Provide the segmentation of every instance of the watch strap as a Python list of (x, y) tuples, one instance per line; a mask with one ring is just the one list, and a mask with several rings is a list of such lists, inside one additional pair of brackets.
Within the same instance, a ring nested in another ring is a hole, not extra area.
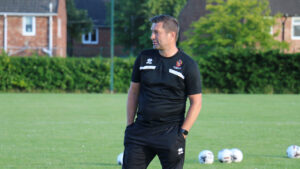
[(187, 136), (188, 135), (188, 131), (184, 129), (181, 128), (181, 133)]

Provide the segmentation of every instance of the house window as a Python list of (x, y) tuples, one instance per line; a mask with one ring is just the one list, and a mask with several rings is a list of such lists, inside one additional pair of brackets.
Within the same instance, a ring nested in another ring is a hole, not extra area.
[[(268, 30), (269, 30), (269, 34), (272, 35), (273, 35), (273, 26), (270, 26)], [(264, 19), (269, 19), (270, 20), (274, 18), (269, 16), (268, 16), (264, 16)]]
[(98, 44), (98, 29), (93, 29), (93, 31), (86, 34), (83, 34), (82, 37), (82, 43), (85, 44)]
[(34, 36), (36, 32), (36, 30), (35, 17), (33, 16), (24, 16), (23, 19), (23, 35), (28, 36)]
[(293, 17), (292, 20), (292, 39), (296, 39), (300, 40), (300, 17)]
[(269, 33), (271, 34), (269, 35), (273, 35), (273, 26), (271, 26), (270, 29)]
[(61, 30), (61, 20), (62, 19), (58, 18), (57, 31), (57, 35), (60, 39), (62, 37)]

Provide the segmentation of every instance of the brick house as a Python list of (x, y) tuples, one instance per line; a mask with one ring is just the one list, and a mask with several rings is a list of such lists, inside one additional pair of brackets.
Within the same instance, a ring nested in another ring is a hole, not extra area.
[[(300, 52), (300, 0), (285, 0), (284, 2), (281, 0), (269, 0), (271, 11), (272, 16), (278, 13), (280, 13), (284, 15), (278, 20), (276, 25), (271, 28), (271, 33), (279, 32), (279, 35), (274, 39), (281, 41), (285, 41), (289, 43), (290, 47), (287, 53), (293, 53)], [(189, 29), (189, 25), (193, 22), (198, 20), (199, 18), (203, 16), (208, 12), (206, 9), (206, 0), (188, 0), (186, 5), (181, 12), (179, 18), (180, 25), (181, 29), (180, 36), (180, 42), (186, 39), (182, 33)]]
[(0, 0), (0, 51), (4, 50), (8, 55), (27, 56), (34, 54), (54, 56), (66, 57), (66, 37), (67, 29), (66, 25), (67, 21), (66, 7), (65, 0)]
[[(88, 57), (102, 56), (106, 57), (110, 57), (110, 22), (107, 18), (108, 13), (106, 8), (109, 7), (110, 0), (74, 0), (76, 7), (79, 9), (87, 10), (89, 16), (93, 21), (94, 26), (93, 31), (82, 35), (80, 41), (73, 41), (73, 47), (72, 52), (73, 56)], [(114, 54), (117, 56), (123, 56), (128, 54), (123, 52), (123, 47), (115, 44), (114, 49)]]

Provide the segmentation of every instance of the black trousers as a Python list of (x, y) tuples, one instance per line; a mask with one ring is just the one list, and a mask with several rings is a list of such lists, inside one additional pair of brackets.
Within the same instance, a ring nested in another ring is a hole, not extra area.
[(156, 155), (158, 156), (161, 163), (163, 169), (181, 169), (183, 168), (185, 152), (185, 140), (183, 136), (180, 131), (181, 125), (176, 124), (172, 125), (159, 126), (153, 127), (147, 127), (134, 123), (126, 128), (125, 133), (124, 145), (125, 147), (123, 159), (123, 169), (146, 169), (147, 167)]

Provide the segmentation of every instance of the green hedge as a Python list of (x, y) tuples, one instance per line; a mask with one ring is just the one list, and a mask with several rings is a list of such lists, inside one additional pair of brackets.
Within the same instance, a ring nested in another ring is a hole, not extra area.
[(242, 50), (238, 51), (233, 51), (221, 54), (217, 54), (204, 58), (197, 59), (203, 79), (203, 87), (207, 92), (230, 93), (300, 93), (300, 54), (283, 54), (277, 51), (274, 51), (262, 53), (257, 53), (253, 51)]
[[(200, 70), (202, 75), (204, 92), (229, 93), (300, 93), (300, 54), (281, 54), (275, 51), (263, 53), (257, 53), (243, 50), (213, 55), (205, 58), (199, 57), (194, 59), (199, 63)], [(4, 92), (11, 91), (36, 92), (108, 92), (110, 87), (110, 60), (102, 58), (59, 58), (37, 57), (16, 57), (0, 56), (0, 91)], [(115, 58), (114, 63), (114, 92), (127, 92), (130, 82), (131, 71), (135, 58)]]
[(66, 59), (60, 58), (46, 58), (16, 57), (0, 57), (0, 90), (3, 91), (41, 91), (58, 91), (73, 92), (77, 91), (96, 92), (102, 92), (108, 89), (109, 81), (109, 69), (110, 65), (108, 61), (101, 61), (98, 59), (76, 59), (70, 58)]

